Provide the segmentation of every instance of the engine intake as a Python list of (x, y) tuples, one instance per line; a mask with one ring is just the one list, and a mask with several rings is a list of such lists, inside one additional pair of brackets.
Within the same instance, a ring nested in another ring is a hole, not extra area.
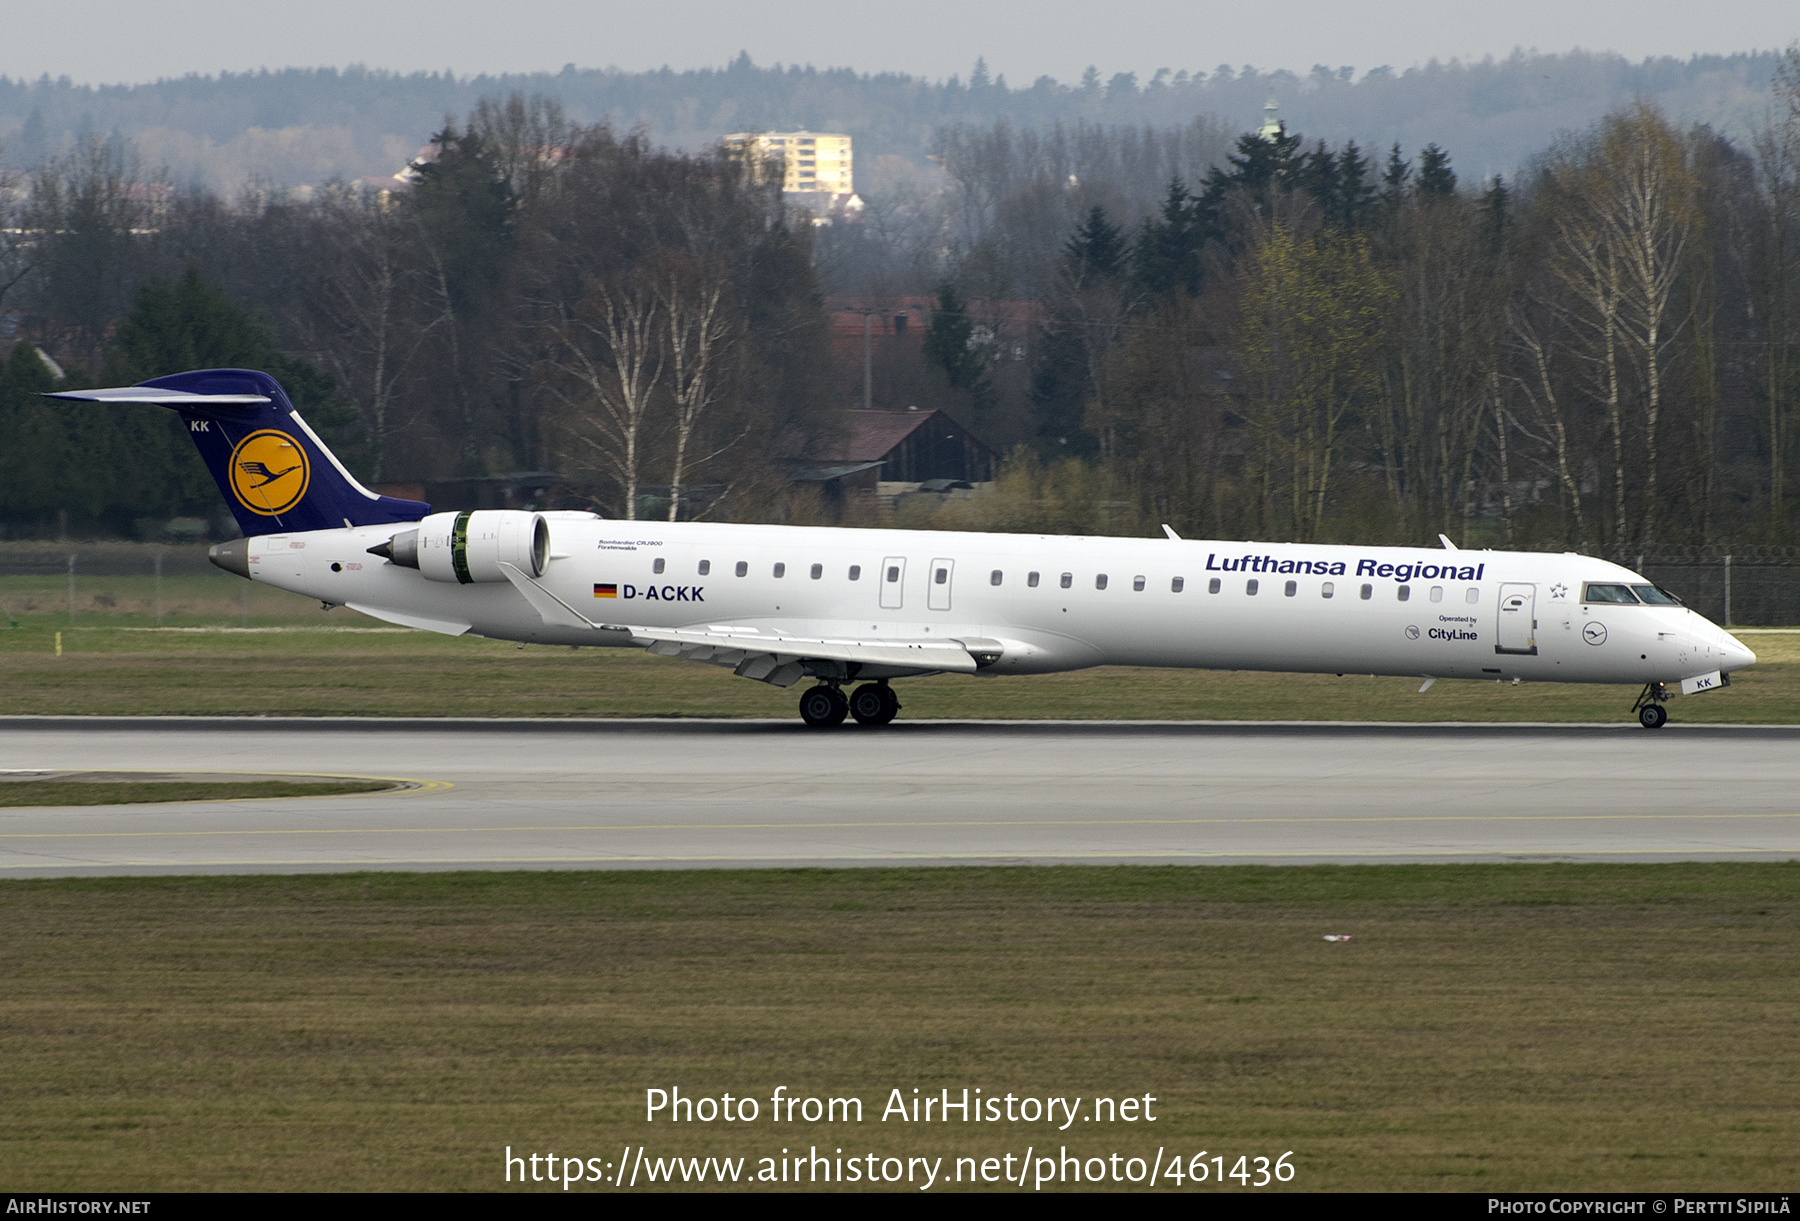
[(423, 518), (417, 529), (400, 532), (386, 543), (368, 549), (369, 553), (383, 556), (397, 565), (417, 568), (426, 579), (463, 584), (506, 580), (498, 565), (508, 562), (533, 578), (542, 577), (549, 561), (549, 524), (542, 514), (515, 510), (485, 510), (439, 513)]

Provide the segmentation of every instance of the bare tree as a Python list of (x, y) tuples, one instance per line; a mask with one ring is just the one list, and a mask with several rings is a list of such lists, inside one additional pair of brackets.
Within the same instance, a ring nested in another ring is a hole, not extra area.
[[(726, 283), (722, 277), (707, 275), (690, 261), (671, 261), (656, 281), (656, 291), (666, 331), (675, 436), (668, 520), (679, 521), (685, 475), (695, 460), (689, 448), (702, 421), (717, 400), (721, 380), (719, 367), (727, 355), (735, 330), (726, 299)], [(699, 460), (717, 455), (718, 449)]]
[(418, 323), (411, 310), (425, 284), (408, 254), (408, 240), (398, 213), (341, 192), (324, 205), (322, 229), (325, 245), (300, 323), (315, 352), (326, 362), (359, 412), (376, 448), (371, 477), (381, 479), (388, 445), (411, 418), (401, 410), (404, 384), (423, 345), (437, 323)]
[(1515, 413), (1508, 414), (1521, 433), (1542, 447), (1549, 457), (1545, 460), (1573, 517), (1577, 544), (1585, 544), (1589, 537), (1571, 437), (1570, 425), (1557, 390), (1557, 378), (1552, 374), (1553, 354), (1527, 309), (1516, 304), (1507, 311), (1508, 341), (1518, 359), (1519, 370), (1511, 375), (1511, 381), (1524, 398), (1528, 414), (1523, 420)]
[(662, 377), (665, 361), (660, 303), (655, 288), (637, 280), (612, 285), (590, 276), (576, 305), (555, 323), (551, 391), (568, 410), (562, 429), (574, 448), (569, 460), (580, 467), (617, 481), (623, 497), (625, 518), (635, 519), (652, 397)]
[(1754, 330), (1762, 348), (1755, 375), (1766, 403), (1771, 527), (1777, 538), (1785, 538), (1787, 530), (1788, 469), (1795, 445), (1792, 415), (1800, 392), (1800, 40), (1785, 51), (1774, 79), (1775, 107), (1768, 127), (1756, 138), (1755, 216), (1732, 243), (1748, 293)]
[[(1633, 467), (1641, 469), (1643, 493), (1639, 545), (1653, 545), (1659, 511), (1660, 434), (1670, 353), (1686, 322), (1674, 311), (1676, 291), (1690, 268), (1686, 253), (1700, 223), (1686, 144), (1648, 104), (1640, 102), (1624, 113), (1606, 117), (1595, 135), (1554, 163), (1551, 172), (1556, 188), (1550, 266), (1574, 299), (1568, 316), (1588, 338), (1584, 355), (1596, 373), (1611, 433), (1615, 554), (1623, 554), (1632, 536), (1626, 496)], [(1641, 436), (1641, 451), (1627, 456), (1628, 427)], [(1636, 418), (1627, 422), (1628, 406)]]
[[(22, 174), (0, 167), (0, 304), (4, 304), (7, 296), (29, 276), (35, 265), (34, 245), (25, 227), (24, 218), (28, 196)], [(5, 152), (4, 146), (0, 146), (0, 154)]]

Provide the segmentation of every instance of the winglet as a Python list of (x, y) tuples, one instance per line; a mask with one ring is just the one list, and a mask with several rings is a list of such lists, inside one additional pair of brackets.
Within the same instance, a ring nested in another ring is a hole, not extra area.
[(1444, 549), (1448, 551), (1457, 551), (1460, 549), (1448, 538), (1447, 534), (1439, 533), (1438, 537)]
[(1175, 541), (1184, 541), (1166, 522), (1161, 526), (1168, 539)]

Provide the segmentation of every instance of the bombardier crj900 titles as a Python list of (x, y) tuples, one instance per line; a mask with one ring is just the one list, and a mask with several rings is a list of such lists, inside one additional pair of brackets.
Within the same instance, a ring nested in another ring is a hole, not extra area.
[(808, 726), (886, 725), (900, 709), (891, 680), (944, 672), (983, 675), (1048, 673), (1104, 665), (1370, 674), (1462, 679), (1632, 684), (1642, 688), (1633, 710), (1646, 728), (1662, 726), (1670, 696), (1718, 687), (1756, 658), (1736, 639), (1633, 571), (1583, 555), (1426, 549), (1214, 542), (1178, 539), (1129, 539), (609, 520), (587, 512), (432, 512), (429, 504), (377, 495), (357, 482), (300, 417), (275, 379), (257, 371), (207, 370), (53, 398), (166, 407), (179, 413), (247, 537), (211, 548), (212, 562), (241, 576), (411, 628), (544, 644), (630, 647), (731, 668), (738, 675), (786, 688), (811, 678), (799, 708)]

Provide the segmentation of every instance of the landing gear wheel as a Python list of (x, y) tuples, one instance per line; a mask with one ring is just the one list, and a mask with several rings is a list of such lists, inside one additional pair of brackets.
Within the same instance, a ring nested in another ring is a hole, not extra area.
[(1666, 709), (1659, 703), (1650, 703), (1643, 706), (1639, 711), (1639, 719), (1642, 726), (1647, 729), (1656, 729), (1662, 727), (1667, 721), (1668, 715)]
[(801, 696), (799, 710), (803, 721), (811, 728), (831, 728), (842, 724), (849, 712), (849, 703), (835, 687), (819, 685), (809, 689)]
[(901, 707), (891, 687), (884, 683), (868, 683), (856, 689), (850, 698), (849, 705), (850, 713), (860, 725), (872, 727), (884, 726), (894, 719)]

